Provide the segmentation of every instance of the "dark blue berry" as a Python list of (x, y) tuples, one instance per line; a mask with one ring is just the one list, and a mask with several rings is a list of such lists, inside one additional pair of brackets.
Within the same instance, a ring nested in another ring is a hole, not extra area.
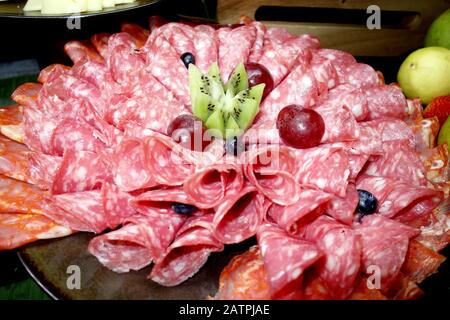
[(359, 199), (357, 210), (357, 212), (361, 215), (368, 215), (373, 213), (377, 210), (378, 202), (377, 198), (371, 193), (365, 190), (358, 189)]
[(245, 151), (245, 146), (241, 138), (235, 136), (231, 138), (230, 138), (225, 141), (225, 149), (226, 153), (232, 155), (237, 156), (241, 154), (241, 153)]
[(178, 214), (190, 215), (197, 211), (198, 209), (194, 206), (186, 204), (178, 203), (173, 203), (172, 206), (173, 211)]
[(181, 57), (180, 57), (184, 64), (186, 68), (189, 68), (189, 64), (191, 64), (191, 63), (195, 65), (195, 58), (193, 54), (189, 52), (186, 52), (182, 54)]

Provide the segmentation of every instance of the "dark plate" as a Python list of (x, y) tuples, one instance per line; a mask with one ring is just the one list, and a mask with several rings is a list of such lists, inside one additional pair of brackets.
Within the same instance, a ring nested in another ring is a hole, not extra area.
[(62, 15), (48, 15), (42, 14), (38, 11), (24, 12), (23, 9), (27, 1), (12, 1), (0, 2), (0, 18), (10, 18), (31, 19), (29, 18), (38, 19), (66, 19), (69, 17), (77, 17), (81, 18), (99, 15), (122, 12), (142, 8), (146, 6), (150, 6), (161, 1), (162, 0), (137, 0), (136, 2), (128, 4), (121, 4), (111, 8), (106, 8), (100, 11), (95, 11), (82, 13), (78, 14)]
[[(219, 277), (221, 271), (235, 255), (243, 252), (252, 244), (251, 240), (238, 245), (228, 247), (224, 252), (212, 254), (206, 265), (191, 279), (178, 286), (169, 288), (161, 286), (145, 278), (150, 274), (151, 266), (138, 271), (120, 274), (111, 271), (104, 267), (91, 255), (87, 251), (88, 242), (93, 236), (92, 234), (81, 233), (60, 239), (36, 242), (19, 250), (19, 257), (27, 270), (38, 284), (52, 297), (56, 299), (130, 299), (134, 300), (149, 299), (162, 299), (167, 300), (178, 299), (197, 300), (206, 299), (210, 296), (214, 296), (217, 290)], [(81, 281), (81, 289), (69, 289), (66, 284), (69, 276), (67, 272), (68, 267), (74, 265), (80, 267)]]

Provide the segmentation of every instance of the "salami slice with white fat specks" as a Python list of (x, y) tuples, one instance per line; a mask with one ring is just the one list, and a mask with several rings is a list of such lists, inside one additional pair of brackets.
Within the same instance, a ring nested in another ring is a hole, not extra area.
[(378, 85), (365, 88), (364, 91), (367, 98), (369, 113), (368, 119), (373, 120), (387, 117), (391, 117), (401, 119), (405, 119), (409, 116), (408, 111), (408, 107), (406, 99), (400, 87), (393, 85)]
[(94, 238), (90, 241), (88, 250), (93, 255), (105, 266), (113, 271), (121, 273), (133, 270), (139, 270), (157, 260), (161, 257), (174, 238), (176, 233), (187, 218), (180, 215), (160, 213), (156, 210), (146, 215), (138, 215), (131, 218), (119, 229)]
[(358, 275), (360, 270), (361, 250), (361, 245), (359, 237), (350, 227), (342, 224), (330, 217), (326, 216), (322, 216), (306, 227), (305, 235), (306, 239), (317, 244), (324, 254), (324, 258), (317, 267), (319, 276), (323, 279), (326, 287), (334, 299), (346, 299), (353, 291), (355, 280)]
[(333, 88), (325, 95), (321, 99), (322, 103), (333, 104), (333, 105), (346, 106), (351, 112), (357, 121), (364, 121), (368, 117), (369, 111), (367, 104), (367, 99), (362, 89), (353, 86), (349, 84), (343, 84), (337, 86)]
[(281, 205), (289, 205), (294, 203), (298, 200), (301, 191), (300, 186), (297, 182), (294, 175), (296, 168), (296, 162), (295, 157), (289, 148), (275, 145), (261, 148), (256, 148), (245, 153), (240, 157), (243, 159), (245, 176), (260, 192), (274, 202)]
[(252, 21), (250, 24), (256, 29), (256, 37), (252, 47), (250, 51), (250, 55), (249, 56), (248, 61), (251, 62), (257, 63), (262, 55), (263, 54), (263, 50), (264, 40), (266, 32), (266, 28), (264, 24), (260, 22), (256, 21)]
[(140, 194), (132, 201), (133, 204), (138, 211), (142, 212), (146, 212), (146, 207), (153, 208), (165, 208), (169, 211), (173, 203), (179, 203), (186, 204), (198, 207), (195, 201), (192, 201), (184, 191), (180, 185), (175, 187), (164, 187), (157, 189), (147, 191)]
[(103, 202), (105, 218), (107, 222), (110, 229), (113, 229), (120, 225), (128, 218), (136, 214), (137, 213), (136, 209), (132, 206), (131, 202), (134, 197), (127, 193), (122, 191), (115, 185), (107, 182), (102, 185), (101, 193), (102, 193)]
[(299, 150), (299, 149), (293, 150), (297, 160), (296, 162), (297, 166), (295, 175), (300, 184), (306, 186), (314, 187), (339, 196), (344, 197), (346, 193), (347, 187), (349, 181), (350, 171), (348, 167), (348, 157), (346, 152), (342, 149), (338, 148), (317, 147), (315, 148)]
[(265, 223), (258, 228), (257, 236), (258, 242), (263, 259), (270, 287), (271, 295), (273, 299), (284, 299), (282, 298), (301, 295), (303, 274), (305, 270), (315, 263), (322, 255), (317, 246), (312, 243), (289, 235), (282, 229), (270, 223)]
[(228, 161), (224, 161), (199, 169), (186, 180), (183, 184), (183, 188), (185, 192), (196, 206), (203, 209), (212, 208), (220, 204), (225, 196), (229, 196), (238, 193), (242, 189), (244, 182), (244, 176), (242, 170), (241, 165)]
[(363, 218), (362, 223), (355, 223), (354, 229), (361, 238), (362, 250), (362, 264), (364, 272), (371, 274), (373, 266), (379, 268), (381, 279), (381, 291), (387, 291), (398, 274), (406, 256), (409, 243), (409, 239), (415, 237), (420, 231), (380, 215), (371, 215)]
[(311, 67), (317, 82), (319, 95), (328, 93), (327, 92), (331, 89), (335, 87), (338, 83), (337, 73), (335, 69), (329, 60), (323, 57), (316, 54), (313, 54), (311, 62)]
[(245, 25), (234, 29), (228, 28), (221, 28), (216, 31), (217, 36), (219, 40), (219, 49), (218, 53), (220, 73), (223, 81), (227, 82), (229, 77), (234, 69), (241, 63), (245, 63), (247, 62), (256, 38), (256, 29), (253, 25), (245, 26)]
[(51, 190), (53, 194), (69, 193), (73, 192), (86, 191), (100, 188), (102, 182), (110, 180), (110, 173), (99, 155), (93, 152), (87, 151), (76, 151), (72, 149), (68, 149), (65, 153), (59, 169), (55, 175)]
[(207, 73), (210, 66), (214, 63), (219, 61), (218, 55), (218, 51), (219, 41), (216, 35), (216, 31), (213, 27), (205, 25), (199, 25), (194, 27), (195, 32), (193, 41), (195, 49), (195, 64), (203, 73)]
[(349, 183), (347, 187), (346, 194), (344, 197), (334, 196), (329, 203), (326, 212), (331, 216), (337, 220), (350, 226), (354, 219), (354, 214), (358, 205), (359, 201), (359, 195), (356, 188), (355, 184)]
[(30, 153), (28, 160), (28, 173), (33, 184), (34, 184), (41, 188), (46, 190), (50, 189), (55, 176), (62, 162), (63, 158), (61, 157), (48, 155), (40, 153)]
[(168, 248), (162, 258), (157, 261), (148, 277), (162, 286), (175, 286), (187, 280), (197, 273), (206, 262), (212, 252), (219, 252), (223, 250), (223, 245), (213, 236), (212, 225), (213, 214), (194, 217), (188, 219), (178, 232), (173, 243)]
[(262, 222), (264, 217), (264, 213), (263, 206), (264, 198), (253, 185), (248, 184), (238, 193), (233, 195), (227, 196), (215, 210), (215, 213), (213, 223), (215, 237), (221, 241), (222, 243), (229, 244), (239, 243), (255, 235), (257, 229)]
[(298, 230), (306, 225), (325, 212), (329, 202), (333, 197), (332, 195), (319, 190), (305, 189), (301, 193), (297, 202), (288, 206), (283, 206), (272, 204), (268, 210), (268, 215), (280, 226), (288, 232), (292, 234), (296, 234)]

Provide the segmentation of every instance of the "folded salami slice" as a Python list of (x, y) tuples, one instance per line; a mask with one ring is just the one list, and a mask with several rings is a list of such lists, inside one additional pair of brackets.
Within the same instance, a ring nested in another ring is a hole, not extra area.
[(264, 207), (263, 209), (264, 200), (263, 196), (259, 194), (258, 190), (253, 186), (248, 183), (239, 193), (228, 196), (216, 207), (213, 223), (215, 237), (223, 243), (230, 244), (239, 243), (255, 235), (257, 229), (264, 219)]
[(108, 228), (108, 222), (104, 212), (104, 206), (102, 194), (100, 190), (96, 190), (92, 191), (89, 191), (73, 193), (68, 193), (56, 195), (49, 197), (49, 202), (46, 207), (46, 210), (43, 214), (58, 223), (77, 231), (85, 231), (99, 233)]
[(106, 58), (108, 54), (107, 52), (108, 50), (108, 41), (111, 36), (111, 34), (105, 33), (94, 34), (90, 39), (90, 41), (93, 45), (99, 54), (104, 58)]
[(370, 66), (366, 64), (360, 63), (355, 63), (357, 64), (352, 64), (346, 67), (341, 74), (339, 78), (341, 83), (350, 84), (357, 87), (366, 88), (366, 87), (379, 85), (381, 84), (378, 73)]
[(37, 83), (25, 83), (16, 88), (12, 94), (11, 99), (15, 101), (19, 105), (24, 107), (33, 108), (38, 108), (37, 101), (40, 92), (42, 88), (42, 85)]
[(350, 174), (350, 171), (348, 165), (348, 157), (346, 152), (342, 148), (324, 147), (315, 147), (317, 148), (304, 149), (302, 150), (298, 149), (294, 150), (297, 166), (295, 175), (300, 184), (306, 187), (318, 188), (327, 192), (343, 197), (345, 197)]
[(103, 201), (105, 219), (107, 222), (110, 229), (113, 229), (122, 224), (127, 218), (131, 217), (137, 213), (135, 208), (131, 202), (134, 198), (134, 197), (127, 193), (122, 191), (115, 185), (111, 183), (104, 183), (101, 190)]
[(199, 169), (187, 179), (183, 184), (184, 191), (192, 201), (199, 208), (205, 209), (212, 208), (220, 204), (225, 196), (236, 194), (241, 191), (244, 183), (244, 177), (241, 166), (230, 161), (224, 161)]
[(256, 29), (253, 25), (245, 26), (245, 25), (234, 29), (228, 28), (221, 28), (215, 32), (219, 40), (219, 48), (218, 52), (220, 73), (223, 81), (227, 82), (229, 77), (234, 69), (241, 63), (245, 63), (247, 62), (256, 38)]
[(94, 47), (87, 42), (75, 41), (70, 41), (64, 45), (64, 50), (71, 60), (75, 63), (82, 60), (92, 60), (100, 62), (104, 61), (102, 56), (98, 53)]
[(400, 119), (404, 119), (408, 117), (408, 108), (406, 99), (400, 87), (393, 85), (378, 85), (369, 87), (364, 90), (367, 98), (369, 113), (368, 119), (378, 119), (387, 117), (391, 117)]
[(149, 276), (150, 279), (164, 286), (175, 286), (187, 280), (197, 273), (206, 262), (212, 252), (219, 252), (223, 250), (223, 245), (213, 235), (212, 223), (213, 215), (209, 214), (198, 217), (190, 217), (178, 232), (174, 241), (166, 251), (162, 258), (157, 261), (152, 270)]
[(203, 73), (207, 73), (210, 66), (214, 63), (219, 61), (218, 56), (218, 51), (219, 41), (216, 35), (216, 31), (213, 27), (206, 25), (199, 25), (194, 27), (195, 32), (193, 42), (195, 48), (195, 52), (190, 52), (195, 54), (196, 65)]
[(68, 149), (65, 153), (59, 169), (55, 175), (51, 190), (53, 194), (84, 191), (99, 189), (102, 183), (110, 180), (110, 174), (105, 164), (100, 156), (94, 152), (84, 151), (76, 151), (72, 149)]
[(264, 24), (260, 22), (256, 21), (253, 21), (249, 24), (252, 25), (256, 30), (256, 37), (252, 47), (250, 51), (250, 54), (247, 61), (257, 63), (260, 59), (263, 53), (264, 40), (266, 32), (266, 28)]
[(268, 214), (276, 223), (287, 231), (292, 234), (296, 234), (298, 230), (324, 213), (327, 208), (329, 202), (333, 197), (332, 195), (318, 190), (306, 189), (300, 193), (300, 196), (297, 202), (288, 206), (283, 206), (272, 204), (268, 210)]
[(134, 88), (140, 81), (140, 77), (139, 76), (145, 66), (145, 56), (135, 49), (136, 47), (129, 47), (125, 45), (117, 45), (111, 53), (108, 59), (108, 65), (113, 79), (119, 84), (123, 87), (130, 89)]
[(253, 246), (247, 251), (233, 258), (226, 267), (222, 270), (219, 281), (219, 287), (218, 291), (214, 297), (215, 300), (270, 300), (269, 286), (263, 260), (260, 253), (259, 246)]
[(244, 173), (248, 180), (264, 195), (274, 202), (281, 205), (289, 205), (294, 203), (299, 199), (300, 191), (300, 187), (296, 180), (294, 175), (296, 168), (296, 160), (289, 148), (278, 146), (267, 146), (269, 147), (256, 148), (242, 155), (244, 166)]
[(348, 160), (349, 164), (350, 174), (349, 180), (352, 181), (356, 181), (357, 178), (359, 174), (363, 169), (370, 157), (370, 155), (366, 154), (348, 154)]
[(420, 233), (418, 230), (380, 215), (373, 215), (364, 217), (361, 224), (356, 223), (354, 227), (356, 233), (360, 235), (362, 246), (362, 264), (364, 271), (370, 275), (376, 271), (381, 280), (381, 291), (386, 292), (398, 275), (405, 260), (409, 244), (409, 239), (414, 237)]
[(31, 242), (43, 239), (47, 239), (58, 238), (70, 235), (73, 231), (66, 227), (59, 225), (42, 215), (36, 214), (0, 213), (0, 250), (8, 250), (17, 248)]
[(298, 297), (298, 292), (302, 293), (302, 278), (304, 271), (315, 263), (322, 255), (321, 251), (312, 243), (289, 235), (282, 229), (272, 224), (267, 223), (260, 226), (257, 235), (258, 242), (264, 262), (270, 287), (270, 291), (272, 299), (282, 299), (288, 297)]
[(51, 155), (52, 147), (50, 142), (53, 132), (57, 125), (57, 122), (49, 119), (45, 119), (43, 114), (41, 111), (28, 108), (24, 108), (24, 141), (27, 146), (32, 150), (40, 151)]
[(387, 177), (418, 186), (424, 186), (428, 184), (425, 176), (425, 170), (418, 154), (410, 145), (409, 141), (405, 140), (396, 140), (383, 142), (383, 155), (378, 156), (365, 167), (364, 173), (370, 175)]
[(359, 202), (359, 196), (356, 187), (353, 183), (349, 183), (347, 187), (346, 193), (345, 197), (334, 196), (331, 200), (327, 208), (327, 213), (340, 222), (349, 225), (351, 225), (354, 219), (355, 212)]
[(307, 108), (314, 104), (318, 98), (318, 92), (317, 85), (314, 74), (309, 68), (308, 62), (302, 60), (298, 64), (280, 84), (274, 88), (261, 105), (259, 113), (256, 122), (262, 121), (271, 120), (275, 123), (279, 111), (284, 107), (291, 104), (296, 104)]
[(148, 61), (147, 70), (177, 97), (184, 105), (190, 105), (190, 97), (188, 83), (188, 72), (179, 55), (168, 41), (162, 36), (158, 36), (153, 42), (150, 51), (153, 54), (149, 57), (147, 57)]
[(1, 135), (0, 136), (0, 174), (22, 181), (29, 182), (31, 181), (28, 175), (28, 156), (32, 151), (28, 147), (24, 145), (11, 140)]
[(316, 54), (330, 61), (337, 73), (338, 77), (340, 83), (345, 83), (344, 81), (347, 74), (348, 74), (347, 69), (357, 63), (355, 59), (351, 54), (344, 51), (337, 50), (333, 49), (319, 49)]
[(48, 155), (40, 153), (33, 152), (28, 155), (28, 173), (31, 183), (35, 185), (44, 190), (49, 190), (60, 167), (63, 159), (62, 157)]
[[(342, 84), (333, 88), (325, 95), (321, 99), (321, 101), (330, 104), (341, 106), (346, 106), (351, 112), (357, 121), (364, 121), (368, 117), (369, 111), (367, 104), (367, 99), (362, 89), (356, 87), (349, 84)], [(325, 60), (326, 62), (331, 63), (329, 60)]]
[(152, 37), (163, 36), (169, 42), (176, 52), (179, 58), (183, 53), (188, 52), (195, 54), (196, 54), (193, 40), (195, 32), (193, 27), (186, 24), (180, 23), (175, 23), (167, 23), (155, 30), (155, 34), (152, 34)]
[(311, 67), (317, 82), (319, 95), (326, 94), (329, 90), (333, 88), (338, 84), (337, 73), (335, 69), (329, 60), (317, 54), (312, 55)]
[(122, 32), (125, 32), (129, 34), (134, 38), (136, 45), (138, 48), (142, 48), (145, 44), (146, 43), (150, 33), (150, 31), (136, 24), (132, 23), (122, 23), (121, 28)]
[(52, 79), (56, 78), (65, 73), (69, 72), (71, 69), (71, 67), (65, 65), (59, 64), (52, 64), (42, 69), (38, 77), (38, 81), (42, 84), (52, 80)]
[(151, 172), (149, 172), (146, 154), (146, 147), (144, 142), (139, 139), (128, 139), (130, 140), (125, 140), (117, 146), (112, 157), (111, 162), (113, 178), (116, 185), (123, 191), (131, 191), (150, 187), (156, 185), (156, 182)]
[(185, 221), (185, 217), (175, 214), (161, 213), (155, 210), (145, 215), (138, 215), (131, 218), (119, 229), (94, 238), (90, 241), (88, 250), (93, 255), (106, 267), (116, 272), (123, 273), (132, 270), (139, 270), (157, 260), (161, 257), (174, 238), (176, 233)]
[(95, 128), (84, 122), (82, 122), (72, 119), (68, 119), (61, 122), (54, 130), (51, 142), (53, 149), (52, 155), (62, 156), (67, 149), (73, 149), (76, 151), (90, 151), (94, 152), (99, 148), (105, 147), (105, 144), (97, 138), (98, 134)]
[(0, 176), (0, 212), (42, 214), (44, 210), (44, 206), (43, 205), (45, 198), (48, 194), (44, 191), (30, 184), (1, 175)]
[(346, 299), (353, 291), (355, 280), (359, 273), (360, 269), (361, 246), (360, 239), (350, 227), (342, 224), (330, 217), (326, 216), (322, 216), (306, 227), (305, 238), (310, 241), (314, 242), (324, 253), (324, 260), (319, 263), (318, 272), (329, 292), (334, 299)]

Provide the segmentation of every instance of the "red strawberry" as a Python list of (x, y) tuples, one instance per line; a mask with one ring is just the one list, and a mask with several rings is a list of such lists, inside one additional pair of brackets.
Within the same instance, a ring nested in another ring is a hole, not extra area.
[(437, 116), (439, 120), (441, 127), (443, 124), (447, 119), (450, 114), (450, 96), (443, 96), (435, 98), (431, 101), (425, 109), (423, 113), (424, 118), (429, 118), (435, 116)]

